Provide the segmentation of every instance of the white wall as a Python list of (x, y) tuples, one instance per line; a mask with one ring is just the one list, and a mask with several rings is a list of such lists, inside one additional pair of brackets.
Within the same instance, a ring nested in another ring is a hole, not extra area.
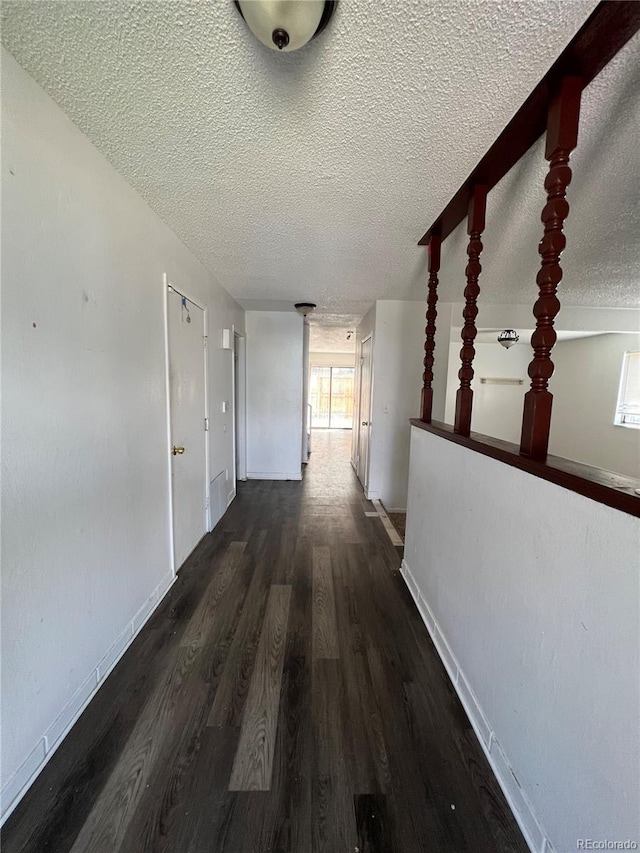
[[(445, 413), (448, 390), (448, 378), (450, 359), (450, 348), (452, 339), (459, 341), (459, 330), (452, 327), (452, 321), (455, 310), (460, 307), (452, 303), (437, 302), (437, 312), (432, 389), (433, 387), (432, 410), (432, 420), (445, 421), (446, 417)], [(421, 358), (424, 363), (424, 352), (426, 321), (425, 316), (421, 352)], [(423, 312), (426, 316), (426, 303), (423, 303)], [(456, 347), (458, 352), (460, 348), (459, 342)], [(421, 385), (423, 380), (421, 376)]]
[(550, 453), (588, 464), (640, 478), (640, 430), (613, 425), (624, 351), (640, 351), (640, 335), (607, 334), (599, 336), (562, 342), (554, 346), (553, 359), (556, 367), (550, 386), (554, 396), (550, 440)]
[[(606, 332), (622, 332), (637, 333), (640, 328), (640, 313), (638, 309), (624, 308), (590, 307), (563, 304), (555, 323), (556, 330), (583, 332), (601, 331)], [(487, 294), (481, 294), (478, 304), (479, 312), (475, 323), (479, 329), (533, 329), (535, 320), (532, 313), (533, 302), (537, 295), (537, 290), (534, 286), (530, 304), (510, 304), (485, 302)], [(464, 303), (452, 303), (453, 335), (456, 341), (460, 341), (460, 333), (463, 323), (462, 313), (464, 309)], [(441, 302), (437, 308), (440, 312)]]
[(231, 354), (217, 349), (221, 327), (243, 326), (243, 311), (31, 78), (3, 50), (2, 59), (2, 309), (2, 535), (2, 784), (5, 815), (40, 766), (171, 582), (165, 379), (163, 274), (210, 307), (211, 472), (233, 469), (231, 415), (220, 415), (219, 400), (231, 400)]
[[(559, 341), (552, 350), (555, 370), (549, 386), (553, 394), (553, 406), (549, 453), (631, 476), (640, 477), (640, 430), (614, 426), (613, 421), (617, 398), (624, 351), (640, 349), (640, 334), (603, 334), (584, 338)], [(495, 343), (475, 343), (472, 431), (520, 444), (524, 395), (531, 385), (527, 370), (533, 351), (526, 339), (508, 350)], [(451, 343), (449, 353), (445, 422), (452, 424), (454, 420), (456, 391), (459, 386), (460, 343)], [(522, 378), (523, 386), (483, 385), (479, 380), (483, 377)]]
[(292, 312), (248, 311), (246, 315), (247, 351), (247, 477), (255, 479), (301, 479), (302, 390), (303, 358), (303, 322), (300, 316)]
[(545, 834), (557, 853), (575, 851), (577, 838), (635, 840), (640, 837), (640, 693), (638, 556), (640, 552), (640, 520), (413, 427), (404, 574), (480, 736), (526, 830), (533, 849), (542, 852)]
[(355, 352), (310, 352), (310, 362), (311, 366), (324, 366), (347, 367), (354, 367), (356, 358)]
[[(425, 306), (421, 301), (378, 300), (356, 329), (357, 351), (359, 356), (361, 341), (373, 331), (373, 387), (371, 420), (368, 497), (381, 499), (387, 509), (406, 509), (410, 431), (409, 418), (420, 416), (424, 350)], [(354, 422), (358, 423), (365, 417), (358, 412)], [(442, 364), (446, 366), (446, 359), (441, 359)], [(353, 454), (355, 458), (355, 440)]]
[(370, 445), (369, 494), (380, 498), (387, 509), (406, 509), (407, 502), (410, 432), (409, 419), (420, 415), (424, 349), (425, 308), (422, 302), (382, 300), (376, 303), (376, 317), (373, 358), (375, 380), (373, 394), (371, 440)]
[[(475, 343), (473, 391), (473, 405), (471, 429), (476, 432), (516, 443), (520, 443), (524, 395), (530, 385), (527, 369), (532, 357), (532, 350), (528, 344), (514, 346), (508, 350), (496, 343)], [(447, 383), (445, 422), (453, 425), (455, 416), (456, 393), (460, 383), (458, 372), (461, 364), (459, 354), (462, 344), (457, 342), (450, 344)], [(522, 379), (523, 385), (482, 384), (481, 378), (497, 378)]]

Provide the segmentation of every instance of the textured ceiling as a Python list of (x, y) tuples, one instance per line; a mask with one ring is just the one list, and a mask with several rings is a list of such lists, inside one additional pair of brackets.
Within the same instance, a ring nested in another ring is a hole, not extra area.
[(356, 345), (355, 324), (350, 328), (328, 327), (326, 325), (310, 324), (310, 344), (309, 348), (311, 352), (339, 352), (344, 353), (351, 352), (355, 352)]
[[(249, 33), (230, 2), (3, 2), (3, 40), (8, 48), (229, 291), (250, 308), (267, 300), (318, 302), (315, 322), (351, 323), (335, 315), (360, 316), (374, 298), (421, 298), (424, 292), (424, 252), (415, 243), (595, 6), (596, 2), (543, 3), (538, 0), (447, 1), (405, 0), (401, 3), (343, 0), (326, 32), (299, 52), (282, 55), (263, 47)], [(518, 257), (521, 239), (515, 220), (499, 211), (493, 221), (494, 245)], [(587, 191), (594, 208), (601, 207), (599, 169), (610, 171), (603, 151), (590, 163)], [(528, 161), (516, 170), (514, 187), (540, 177), (537, 165)], [(620, 304), (629, 303), (628, 284), (610, 283), (606, 293)], [(609, 244), (612, 229), (627, 226), (615, 216), (597, 245)], [(512, 206), (511, 213), (539, 215), (540, 204)], [(589, 257), (597, 263), (601, 281), (602, 256), (595, 246)], [(630, 119), (621, 115), (616, 131), (630, 129)], [(504, 298), (519, 301), (518, 283)], [(622, 279), (627, 275), (627, 258), (620, 263)], [(452, 234), (450, 258), (454, 257), (457, 236)]]

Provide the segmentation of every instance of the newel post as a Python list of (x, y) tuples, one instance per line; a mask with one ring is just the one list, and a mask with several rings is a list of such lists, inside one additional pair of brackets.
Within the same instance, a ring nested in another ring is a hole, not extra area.
[(467, 282), (464, 293), (465, 305), (463, 312), (464, 323), (461, 333), (463, 345), (460, 351), (461, 365), (459, 372), (460, 386), (457, 392), (454, 427), (456, 433), (466, 436), (470, 435), (473, 394), (471, 384), (474, 374), (472, 363), (475, 356), (474, 342), (477, 332), (475, 321), (478, 311), (476, 302), (480, 292), (479, 279), (481, 271), (480, 257), (483, 247), (481, 236), (485, 226), (486, 200), (488, 189), (486, 185), (476, 185), (473, 189), (469, 204), (467, 231), (469, 238), (467, 249), (469, 260), (465, 270)]
[(429, 274), (428, 285), (427, 306), (424, 351), (425, 349), (421, 416), (421, 420), (426, 423), (430, 423), (432, 418), (433, 390), (432, 384), (434, 376), (433, 372), (437, 310), (437, 300), (438, 274), (440, 267), (441, 238), (439, 234), (431, 234), (428, 243), (428, 270)]
[(562, 82), (560, 89), (551, 102), (548, 111), (545, 157), (550, 163), (545, 182), (547, 198), (541, 217), (545, 229), (538, 250), (543, 259), (537, 277), (539, 295), (532, 310), (537, 322), (531, 339), (534, 355), (527, 371), (531, 379), (531, 389), (525, 394), (520, 453), (538, 461), (545, 461), (548, 448), (553, 394), (548, 390), (548, 383), (554, 371), (551, 353), (557, 337), (554, 328), (554, 320), (561, 308), (556, 293), (563, 274), (559, 257), (567, 244), (562, 227), (569, 213), (569, 205), (565, 197), (572, 175), (569, 163), (571, 153), (577, 144), (582, 80), (576, 77), (566, 77)]

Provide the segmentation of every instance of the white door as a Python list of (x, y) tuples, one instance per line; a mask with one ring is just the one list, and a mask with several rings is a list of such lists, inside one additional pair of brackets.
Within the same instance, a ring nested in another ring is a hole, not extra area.
[(368, 484), (368, 471), (370, 424), (371, 395), (372, 377), (372, 338), (370, 337), (362, 342), (361, 349), (361, 366), (359, 407), (358, 440), (357, 476), (366, 492)]
[(205, 375), (205, 314), (202, 308), (170, 287), (167, 294), (168, 306), (170, 426), (171, 430), (171, 474), (174, 554), (176, 571), (181, 566), (207, 530), (206, 424)]

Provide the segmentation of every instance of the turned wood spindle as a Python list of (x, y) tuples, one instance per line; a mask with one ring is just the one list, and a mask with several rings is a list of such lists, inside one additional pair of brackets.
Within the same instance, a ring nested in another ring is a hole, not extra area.
[(559, 259), (567, 242), (562, 228), (569, 213), (569, 205), (565, 197), (572, 175), (569, 163), (571, 153), (577, 144), (582, 80), (576, 77), (568, 77), (563, 80), (559, 91), (550, 104), (548, 114), (545, 156), (550, 163), (544, 186), (547, 192), (547, 201), (542, 212), (541, 219), (544, 225), (544, 233), (538, 249), (542, 259), (537, 278), (539, 294), (532, 311), (537, 321), (531, 340), (534, 356), (527, 371), (531, 379), (531, 389), (525, 394), (520, 453), (539, 461), (545, 461), (548, 448), (553, 394), (547, 388), (554, 369), (551, 352), (556, 340), (554, 320), (561, 308), (556, 292), (563, 275)]
[(437, 310), (437, 300), (438, 274), (440, 267), (440, 260), (441, 238), (439, 234), (433, 234), (429, 236), (428, 249), (428, 270), (429, 274), (425, 333), (423, 387), (422, 397), (421, 418), (423, 422), (430, 423), (432, 418), (433, 394), (433, 374)]
[(483, 248), (481, 236), (485, 226), (487, 187), (483, 185), (476, 185), (473, 189), (469, 204), (467, 230), (469, 237), (467, 252), (469, 259), (465, 270), (467, 283), (464, 293), (465, 305), (463, 312), (464, 323), (461, 333), (463, 345), (460, 351), (461, 365), (459, 372), (460, 386), (457, 392), (454, 426), (455, 433), (467, 436), (470, 434), (471, 424), (473, 393), (471, 383), (474, 375), (473, 362), (475, 355), (474, 341), (477, 333), (475, 322), (478, 313), (477, 299), (480, 292), (479, 279), (481, 271), (480, 256)]

